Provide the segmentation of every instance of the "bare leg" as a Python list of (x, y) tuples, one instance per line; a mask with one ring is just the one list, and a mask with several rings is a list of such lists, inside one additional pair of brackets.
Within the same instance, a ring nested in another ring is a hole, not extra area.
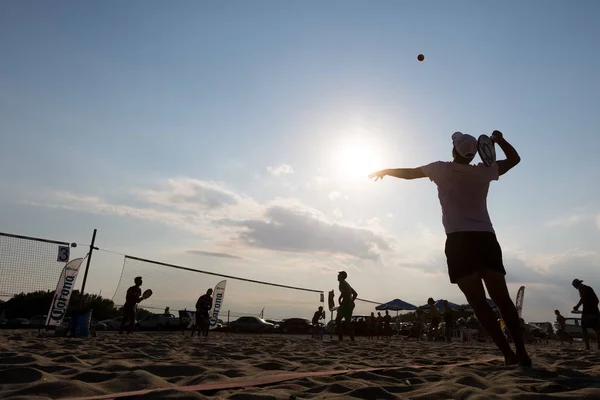
[(526, 350), (520, 324), (519, 316), (515, 306), (509, 294), (504, 275), (496, 271), (486, 270), (483, 275), (484, 282), (492, 299), (499, 309), (508, 331), (515, 346), (516, 354), (521, 364), (527, 366), (531, 366), (531, 360)]
[(504, 356), (506, 365), (512, 365), (518, 362), (517, 356), (515, 355), (501, 330), (495, 314), (486, 301), (485, 291), (479, 272), (462, 278), (457, 281), (458, 286), (465, 295), (468, 302), (471, 306), (480, 322)]
[(586, 348), (586, 350), (590, 350), (589, 335), (589, 334), (586, 328), (582, 328), (582, 333)]

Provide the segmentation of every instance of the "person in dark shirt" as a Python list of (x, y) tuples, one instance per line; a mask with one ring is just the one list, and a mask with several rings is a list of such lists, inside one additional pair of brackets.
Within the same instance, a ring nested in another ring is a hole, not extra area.
[(384, 324), (383, 332), (383, 336), (389, 339), (391, 339), (392, 330), (391, 327), (392, 318), (389, 314), (389, 311), (385, 310), (385, 315), (383, 318), (383, 326)]
[(453, 331), (453, 315), (452, 310), (449, 306), (448, 301), (444, 300), (444, 311), (443, 316), (445, 324), (445, 335), (447, 343), (452, 341)]
[(321, 337), (322, 339), (322, 335), (320, 335), (320, 329), (319, 322), (321, 319), (325, 319), (325, 313), (323, 309), (323, 306), (319, 306), (318, 310), (314, 313), (312, 320), (312, 327), (313, 325), (312, 334), (313, 339), (316, 335)]
[(199, 337), (201, 332), (204, 337), (208, 336), (210, 325), (210, 319), (209, 312), (212, 307), (213, 300), (212, 297), (213, 289), (209, 288), (206, 293), (199, 298), (196, 304), (196, 324), (192, 331), (191, 336), (193, 337), (195, 331), (198, 330), (198, 335)]
[(123, 332), (123, 330), (126, 324), (128, 324), (127, 334), (131, 334), (134, 328), (135, 322), (136, 307), (138, 303), (142, 300), (141, 295), (142, 297), (141, 285), (142, 287), (142, 277), (136, 277), (134, 280), (135, 285), (130, 287), (127, 291), (126, 295), (126, 299), (125, 303), (123, 307), (123, 317), (119, 332), (121, 335)]
[(378, 312), (378, 314), (376, 318), (376, 330), (377, 338), (379, 339), (380, 336), (383, 337), (383, 318), (380, 312)]
[(573, 343), (573, 339), (570, 334), (569, 335), (566, 331), (566, 326), (565, 317), (561, 315), (560, 311), (559, 310), (555, 310), (556, 320), (558, 327), (557, 334), (562, 345), (565, 339), (569, 341), (570, 345), (571, 344)]
[(590, 349), (588, 329), (593, 329), (596, 333), (597, 343), (600, 351), (600, 311), (598, 307), (599, 299), (592, 288), (582, 283), (583, 281), (578, 279), (574, 279), (572, 284), (579, 292), (581, 298), (577, 305), (572, 309), (578, 312), (578, 308), (583, 305), (581, 321), (583, 337), (586, 345), (586, 350)]
[[(340, 292), (339, 301), (340, 305), (337, 310), (336, 321), (336, 328), (338, 331), (339, 340), (342, 341), (344, 332), (349, 332), (351, 341), (355, 340), (354, 331), (352, 321), (352, 313), (355, 307), (355, 301), (357, 297), (357, 293), (350, 285), (347, 281), (347, 273), (341, 270), (338, 274), (339, 288)], [(342, 325), (342, 318), (344, 322)]]
[(371, 312), (371, 314), (368, 318), (368, 337), (369, 339), (373, 339), (376, 333), (377, 323), (377, 321), (374, 312)]

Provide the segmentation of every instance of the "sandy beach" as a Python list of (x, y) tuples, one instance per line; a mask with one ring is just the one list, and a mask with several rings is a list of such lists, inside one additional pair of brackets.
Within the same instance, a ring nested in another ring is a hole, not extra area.
[[(129, 337), (105, 332), (94, 338), (79, 339), (57, 338), (38, 338), (36, 332), (7, 332), (0, 333), (0, 397), (13, 399), (78, 398), (149, 389), (161, 390), (134, 397), (148, 399), (287, 399), (291, 397), (318, 399), (351, 398), (376, 399), (475, 399), (600, 398), (600, 352), (584, 352), (582, 343), (562, 346), (555, 342), (529, 346), (535, 364), (534, 368), (505, 367), (493, 345), (486, 343), (407, 342), (402, 340), (383, 341), (358, 338), (356, 342), (330, 340), (328, 335), (322, 343), (303, 336), (269, 336), (213, 334), (206, 340), (174, 333), (154, 334), (137, 333)], [(374, 371), (347, 372), (332, 376), (311, 376), (292, 379), (263, 386), (201, 391), (181, 391), (183, 387), (191, 385), (246, 382), (279, 374), (352, 370), (362, 370), (377, 367)]]

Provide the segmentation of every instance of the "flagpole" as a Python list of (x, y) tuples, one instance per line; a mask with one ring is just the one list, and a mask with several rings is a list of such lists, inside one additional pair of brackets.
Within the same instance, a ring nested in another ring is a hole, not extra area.
[(86, 283), (91, 260), (92, 256), (93, 250), (97, 250), (99, 249), (94, 246), (96, 237), (97, 229), (94, 229), (92, 239), (90, 246), (90, 248), (87, 259), (86, 267), (82, 284), (82, 286), (80, 294), (80, 300), (79, 309), (82, 309), (83, 305), (84, 293)]

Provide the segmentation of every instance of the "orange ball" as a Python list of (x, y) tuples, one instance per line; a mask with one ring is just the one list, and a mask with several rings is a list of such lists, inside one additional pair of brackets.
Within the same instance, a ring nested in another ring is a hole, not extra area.
[(419, 54), (417, 58), (419, 60), (417, 61), (422, 61), (424, 60), (424, 56), (423, 54)]

